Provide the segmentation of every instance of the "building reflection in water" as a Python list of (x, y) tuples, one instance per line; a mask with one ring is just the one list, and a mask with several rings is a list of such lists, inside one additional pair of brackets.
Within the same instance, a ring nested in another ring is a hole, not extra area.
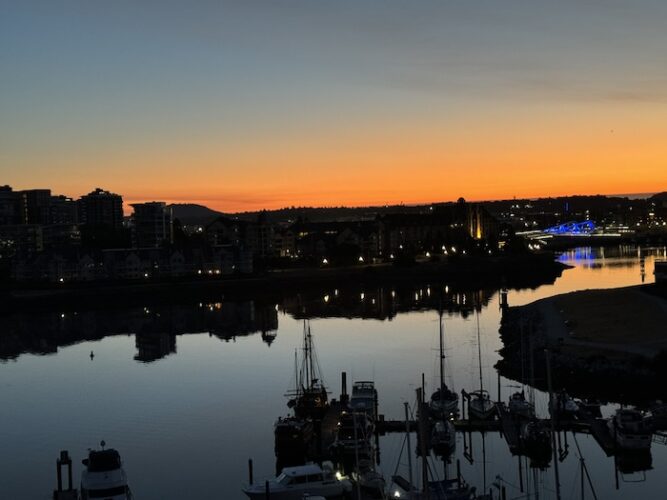
[(112, 335), (135, 335), (136, 361), (146, 363), (153, 362), (177, 352), (177, 335), (206, 332), (225, 341), (233, 341), (238, 337), (259, 333), (263, 342), (270, 346), (276, 339), (278, 327), (278, 312), (286, 313), (298, 319), (336, 317), (390, 320), (400, 313), (442, 309), (450, 314), (460, 315), (465, 318), (488, 304), (496, 290), (455, 290), (448, 285), (420, 286), (351, 288), (324, 290), (291, 296), (279, 304), (256, 300), (234, 301), (221, 300), (191, 304), (155, 305), (123, 309), (107, 309), (80, 311), (21, 313), (0, 317), (0, 360), (14, 359), (25, 353), (44, 355), (56, 353), (59, 348), (87, 341), (96, 341)]

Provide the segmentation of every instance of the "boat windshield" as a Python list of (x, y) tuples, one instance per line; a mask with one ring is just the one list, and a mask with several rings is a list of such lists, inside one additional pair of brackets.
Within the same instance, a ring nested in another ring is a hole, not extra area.
[(283, 473), (282, 473), (277, 477), (276, 482), (279, 484), (283, 485), (287, 485), (291, 483), (291, 477)]

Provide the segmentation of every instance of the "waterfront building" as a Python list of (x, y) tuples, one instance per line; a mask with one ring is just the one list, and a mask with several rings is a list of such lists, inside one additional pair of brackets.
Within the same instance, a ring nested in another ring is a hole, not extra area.
[(165, 244), (169, 244), (173, 243), (173, 222), (172, 209), (163, 202), (148, 202), (132, 204), (134, 212), (131, 218), (132, 240), (133, 246), (137, 248), (156, 248)]
[(77, 203), (71, 198), (61, 195), (56, 196), (51, 196), (49, 203), (49, 224), (74, 224), (78, 223), (78, 216)]
[(81, 197), (78, 201), (79, 222), (83, 225), (91, 227), (106, 227), (116, 229), (120, 229), (123, 224), (123, 202), (121, 196), (99, 188), (97, 188), (88, 194)]

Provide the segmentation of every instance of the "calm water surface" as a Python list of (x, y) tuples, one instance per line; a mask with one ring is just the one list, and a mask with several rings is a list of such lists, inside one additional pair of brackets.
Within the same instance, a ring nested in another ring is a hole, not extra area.
[[(155, 309), (141, 306), (129, 311), (64, 311), (52, 314), (1, 318), (0, 411), (0, 497), (14, 499), (49, 499), (55, 484), (55, 460), (60, 449), (68, 449), (75, 460), (75, 478), (81, 473), (80, 459), (102, 439), (121, 452), (136, 499), (241, 498), (240, 488), (247, 475), (247, 458), (254, 458), (256, 477), (274, 475), (273, 422), (287, 411), (284, 394), (293, 383), (293, 357), (302, 337), (301, 311), (318, 311), (310, 322), (320, 363), (333, 398), (339, 396), (341, 371), (347, 371), (349, 380), (374, 379), (380, 395), (380, 410), (387, 418), (402, 419), (404, 401), (412, 402), (423, 372), (430, 392), (437, 383), (438, 313), (424, 304), (447, 284), (439, 283), (401, 295), (401, 307), (386, 302), (391, 290), (354, 292), (353, 298), (335, 290), (323, 290), (320, 297), (296, 298), (277, 304), (217, 302)], [(480, 314), (482, 365), (485, 386), (495, 399), (498, 377), (493, 367), (498, 358), (499, 294), (487, 290), (452, 298), (456, 305), (445, 317), (448, 383), (458, 390), (479, 388), (478, 351), (475, 316), (470, 307), (476, 299), (484, 304)], [(578, 249), (561, 255), (561, 261), (574, 266), (553, 284), (530, 290), (510, 290), (510, 305), (525, 304), (544, 297), (575, 290), (624, 286), (653, 281), (654, 256), (667, 256), (666, 249)], [(588, 435), (576, 435), (599, 499), (663, 499), (667, 490), (667, 446), (652, 444), (652, 470), (619, 478), (620, 490), (615, 489), (614, 464)], [(519, 462), (496, 432), (472, 437), (473, 465), (464, 459), (461, 435), (456, 450), (465, 478), (480, 489), (502, 481), (511, 498), (528, 498), (519, 492)], [(560, 466), (563, 498), (579, 498), (579, 452), (569, 434), (569, 455)], [(404, 437), (394, 434), (381, 439), (381, 469), (390, 476), (397, 467), (404, 472), (407, 458), (398, 456)], [(539, 491), (539, 499), (555, 498), (552, 469), (524, 475), (524, 487)], [(546, 417), (546, 397), (539, 394), (537, 413)], [(502, 379), (503, 400), (517, 383)], [(603, 409), (609, 415), (614, 406)]]

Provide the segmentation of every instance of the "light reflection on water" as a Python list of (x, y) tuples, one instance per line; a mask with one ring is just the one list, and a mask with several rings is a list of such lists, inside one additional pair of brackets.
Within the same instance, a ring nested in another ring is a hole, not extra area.
[[(23, 354), (0, 365), (0, 427), (4, 452), (0, 456), (3, 494), (10, 498), (48, 498), (55, 484), (54, 463), (60, 449), (68, 449), (76, 459), (75, 476), (86, 450), (103, 439), (122, 453), (136, 498), (241, 498), (240, 485), (245, 480), (248, 457), (254, 458), (256, 476), (271, 475), (275, 464), (273, 454), (273, 421), (287, 412), (283, 395), (292, 383), (294, 349), (300, 345), (302, 326), (289, 304), (260, 306), (253, 303), (232, 304), (220, 303), (194, 305), (187, 313), (175, 307), (160, 311), (77, 313), (77, 317), (53, 315), (47, 328), (62, 333), (78, 329), (72, 341), (58, 344), (38, 337), (30, 352), (58, 351), (50, 355)], [(353, 315), (348, 304), (340, 307), (348, 316), (381, 317), (389, 320), (334, 317), (310, 321), (325, 380), (336, 398), (340, 391), (340, 371), (348, 371), (348, 380), (375, 379), (380, 396), (380, 411), (390, 418), (402, 418), (403, 401), (414, 402), (414, 391), (423, 372), (431, 388), (436, 384), (438, 325), (436, 311), (414, 309), (407, 313), (379, 314), (384, 295), (366, 290)], [(613, 287), (640, 284), (642, 255), (645, 281), (653, 282), (653, 258), (665, 252), (628, 249), (578, 249), (564, 254), (560, 260), (574, 266), (554, 283), (531, 290), (510, 291), (510, 305), (519, 305), (554, 294), (589, 288)], [(666, 447), (653, 444), (653, 470), (646, 473), (647, 482), (622, 483), (619, 493), (614, 490), (614, 465), (590, 436), (577, 435), (599, 498), (663, 498), (667, 480), (660, 472), (667, 464)], [(448, 382), (457, 390), (478, 388), (477, 346), (474, 313), (462, 318), (458, 309), (445, 316)], [(511, 456), (504, 441), (495, 433), (485, 435), (486, 471), (481, 465), (481, 435), (473, 436), (474, 466), (461, 459), (464, 476), (474, 485), (490, 487), (498, 474), (509, 484), (519, 485), (517, 459)], [(501, 343), (498, 335), (499, 295), (479, 292), (487, 303), (480, 315), (485, 386), (495, 398), (498, 377), (493, 369)], [(560, 466), (564, 497), (568, 499), (579, 474), (577, 452), (570, 435), (570, 455)], [(393, 474), (402, 437), (395, 435), (381, 438), (382, 468), (386, 475)], [(553, 474), (551, 470), (536, 474), (542, 498), (553, 498)], [(335, 306), (336, 295), (331, 290), (317, 299), (320, 303)], [(517, 382), (501, 380), (504, 400)], [(545, 397), (539, 397), (537, 414), (546, 415)], [(24, 331), (36, 327), (27, 317), (19, 321)], [(512, 499), (520, 493), (506, 485)], [(458, 442), (457, 457), (462, 458), (463, 446)], [(95, 340), (80, 341), (79, 335)]]

